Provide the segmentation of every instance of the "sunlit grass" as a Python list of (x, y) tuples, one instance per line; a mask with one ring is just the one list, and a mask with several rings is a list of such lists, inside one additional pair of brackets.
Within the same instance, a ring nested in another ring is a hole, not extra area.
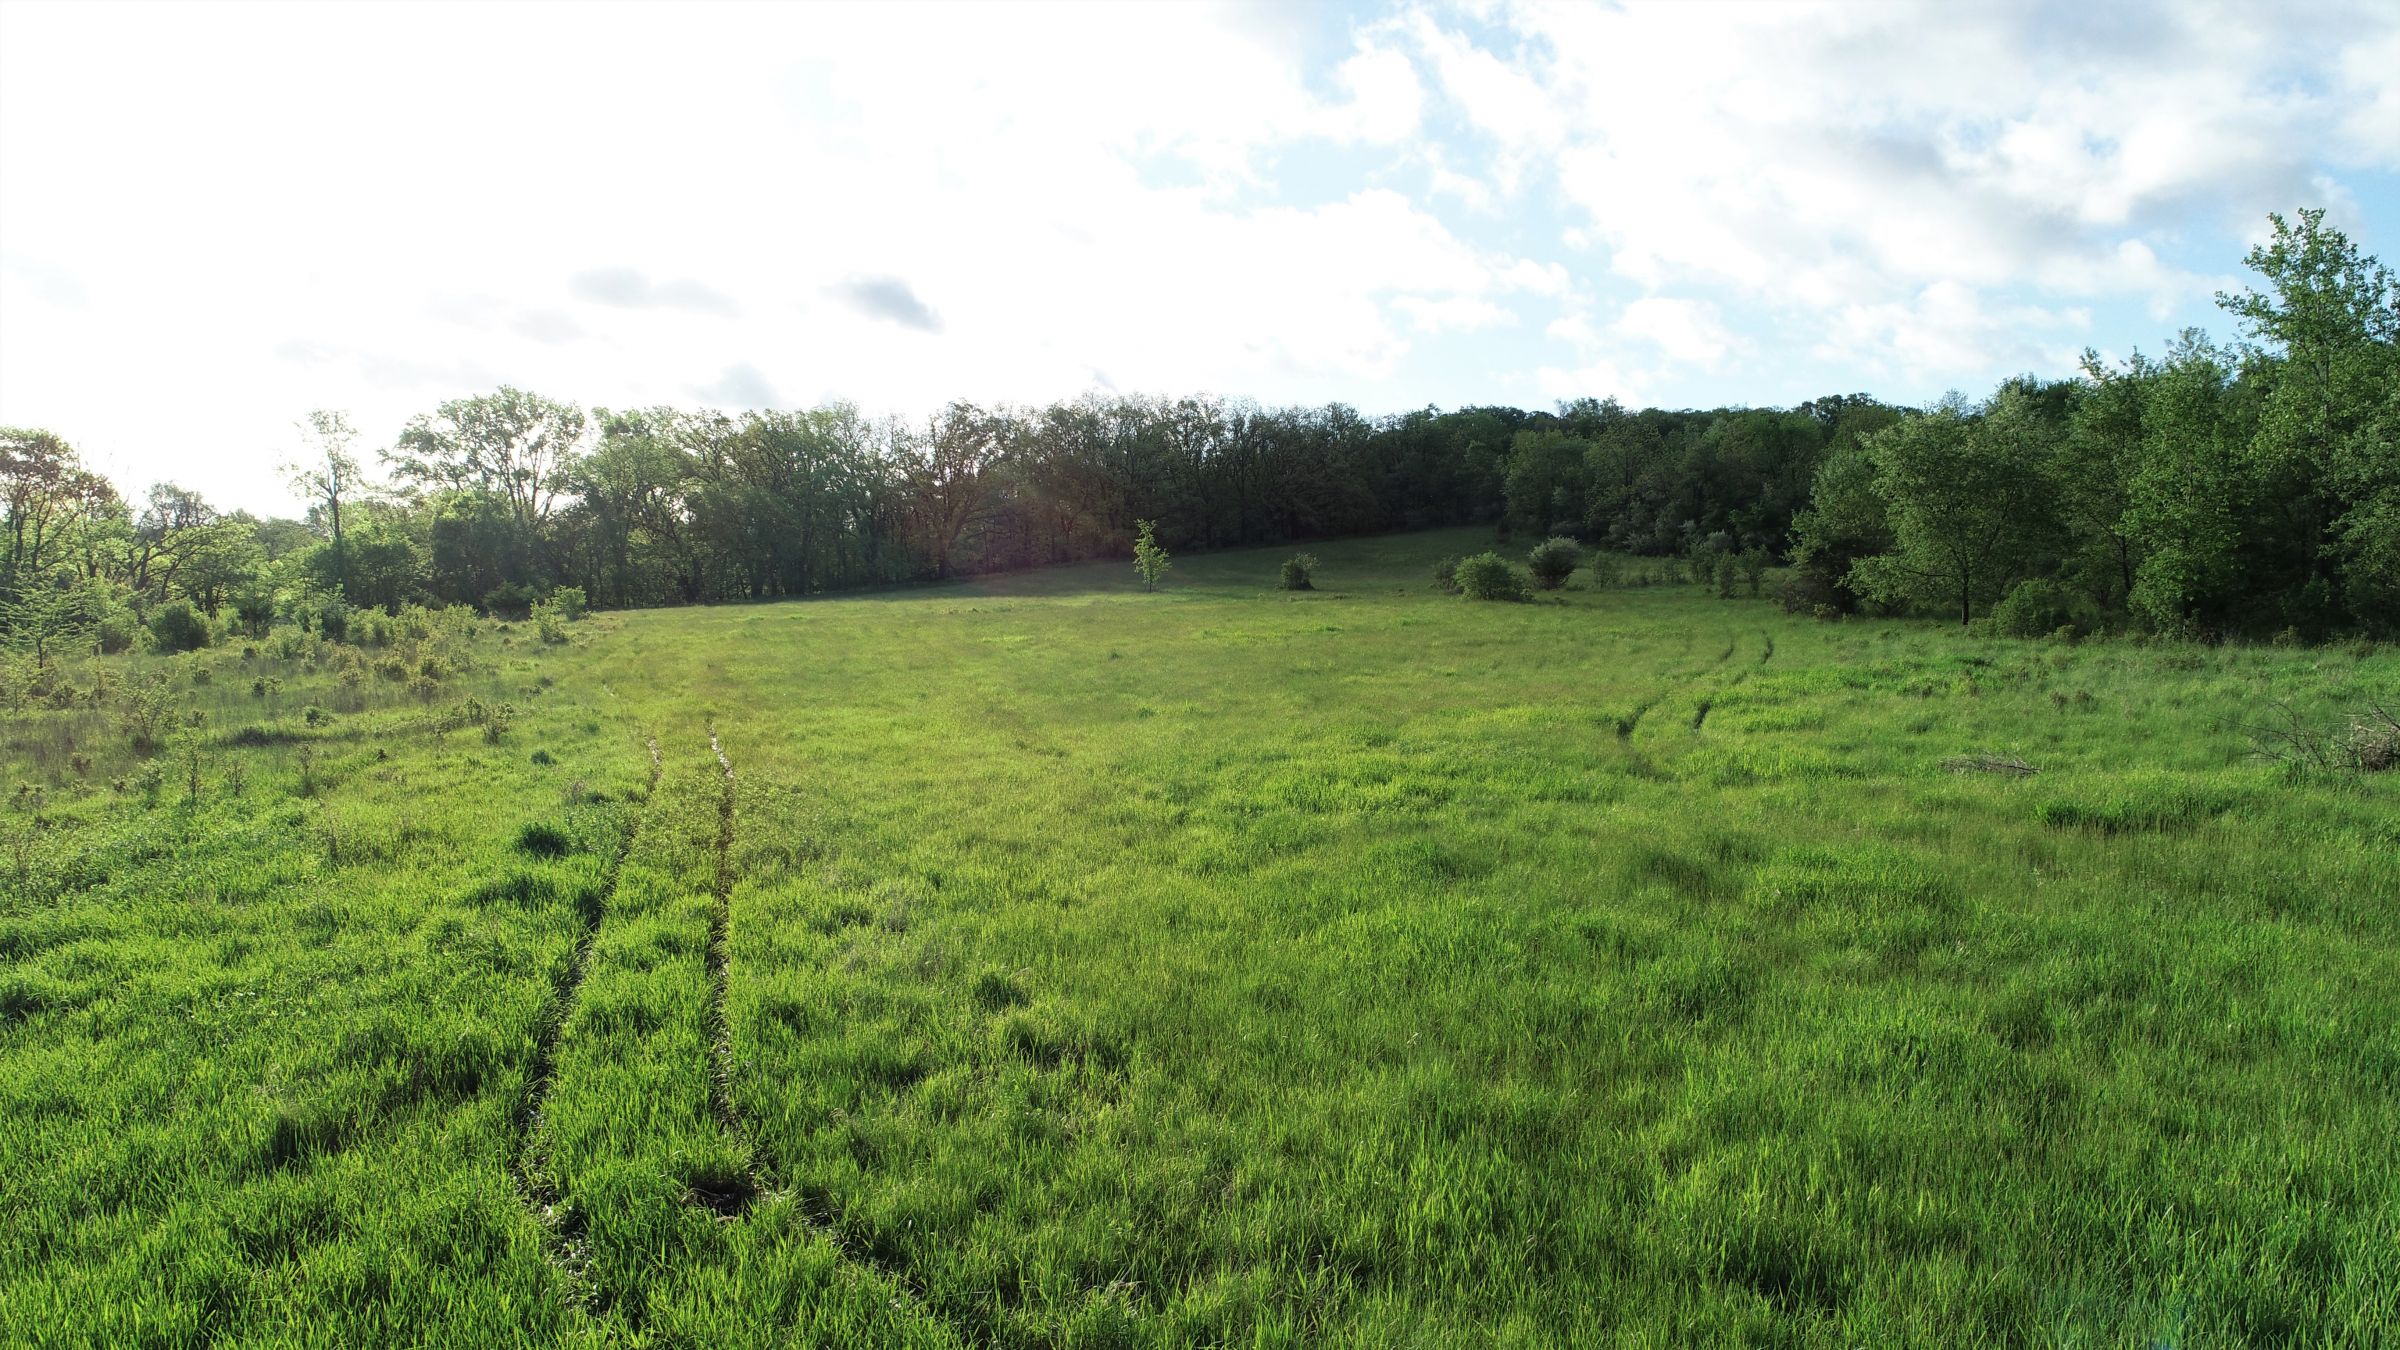
[[(2400, 1296), (2400, 798), (2389, 780), (2293, 776), (2254, 757), (2240, 728), (2271, 698), (2324, 718), (2400, 687), (2400, 652), (1994, 642), (1898, 622), (1821, 625), (1681, 586), (1572, 591), (1530, 606), (1468, 604), (1428, 589), (1431, 560), (1484, 546), (1463, 532), (1322, 545), (1313, 593), (1276, 590), (1277, 550), (1182, 559), (1157, 595), (1118, 563), (853, 599), (595, 617), (565, 649), (487, 631), (442, 694), (518, 705), (502, 739), (428, 729), (424, 705), (388, 681), (351, 692), (286, 661), (273, 709), (248, 691), (274, 657), (211, 652), (202, 794), (108, 784), (140, 770), (93, 709), (33, 714), (11, 731), (21, 779), (42, 788), (0, 923), (0, 1160), (0, 1322), (48, 1340), (1026, 1344), (2377, 1343)], [(1944, 761), (1980, 753), (2022, 759), (2032, 776), (1952, 773)], [(723, 903), (723, 1007), (710, 947)]]

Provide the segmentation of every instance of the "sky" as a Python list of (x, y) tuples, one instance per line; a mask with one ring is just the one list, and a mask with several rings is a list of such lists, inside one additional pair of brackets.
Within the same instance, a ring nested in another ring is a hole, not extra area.
[(2117, 358), (2193, 324), (2234, 336), (2211, 296), (2234, 285), (2269, 213), (2319, 205), (2366, 250), (2400, 262), (2400, 4), (1383, 4), (747, 5), (39, 3), (0, 2), (0, 424), (53, 429), (131, 494), (169, 478), (227, 507), (293, 512), (279, 473), (311, 408), (349, 411), (370, 451), (441, 402), (510, 384), (589, 406), (801, 407), (836, 399), (915, 418), (953, 399), (1026, 405), (1098, 390), (1352, 405), (1367, 413), (1594, 396), (1653, 406), (1779, 405), (1849, 391), (1917, 405), (2026, 371), (2064, 377), (2087, 346)]

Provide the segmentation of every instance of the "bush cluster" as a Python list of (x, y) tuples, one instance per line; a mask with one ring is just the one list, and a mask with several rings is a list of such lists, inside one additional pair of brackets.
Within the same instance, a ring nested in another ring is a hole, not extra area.
[(1470, 599), (1492, 601), (1522, 601), (1528, 598), (1529, 582), (1526, 574), (1497, 552), (1486, 552), (1462, 560), (1456, 565), (1455, 578), (1460, 593)]
[(1543, 590), (1559, 590), (1582, 563), (1582, 548), (1574, 539), (1554, 535), (1534, 547), (1528, 554), (1528, 566), (1534, 585)]

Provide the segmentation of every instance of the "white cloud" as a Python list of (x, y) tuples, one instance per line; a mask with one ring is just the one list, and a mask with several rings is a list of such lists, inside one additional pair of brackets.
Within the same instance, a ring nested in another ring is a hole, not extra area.
[[(2240, 226), (2272, 210), (2344, 196), (2316, 160), (2366, 167), (2400, 165), (2400, 9), (2369, 3), (2327, 5), (2302, 20), (2272, 9), (2161, 5), (2058, 13), (2026, 7), (1774, 3), (1495, 6), (1482, 28), (1423, 13), (1405, 27), (1463, 119), (1488, 139), (1502, 194), (1529, 199), (1537, 182), (1553, 183), (1582, 221), (1561, 234), (1568, 247), (1599, 244), (1618, 278), (1661, 297), (1698, 286), (1728, 290), (1752, 310), (1840, 328), (1842, 351), (1872, 352), (1886, 366), (1987, 365), (2006, 358), (2005, 315), (2052, 313), (1959, 299), (2026, 284), (2055, 301), (2136, 298), (2159, 316), (2208, 293), (2219, 282), (2163, 263), (2165, 240)], [(1707, 365), (1723, 353), (1657, 308), (1639, 311), (1627, 332)]]
[(1997, 366), (2013, 373), (2056, 364), (2079, 344), (2059, 342), (2060, 336), (2082, 329), (2089, 315), (2076, 309), (2055, 310), (2033, 305), (1992, 306), (1978, 291), (1952, 280), (1930, 283), (1905, 300), (1848, 305), (1834, 314), (1816, 350), (1819, 357), (1881, 374), (1897, 372), (1917, 381), (1956, 375), (1982, 375)]
[(1350, 102), (1327, 111), (1326, 131), (1337, 139), (1387, 143), (1403, 140), (1417, 130), (1424, 96), (1413, 65), (1406, 55), (1394, 49), (1370, 47), (1347, 59), (1336, 71), (1336, 82), (1350, 95)]
[(1574, 367), (1547, 365), (1536, 370), (1536, 385), (1544, 396), (1556, 402), (1584, 398), (1606, 399), (1614, 398), (1630, 406), (1640, 405), (1647, 383), (1643, 378), (1622, 369), (1612, 361), (1597, 359)]
[(0, 420), (49, 425), (137, 481), (172, 474), (234, 503), (276, 507), (292, 419), (316, 405), (349, 408), (374, 442), (434, 403), (508, 382), (590, 404), (850, 400), (914, 414), (955, 396), (1020, 402), (1079, 393), (1100, 377), (1132, 390), (1210, 389), (1276, 399), (1353, 397), (1433, 336), (1511, 323), (1506, 297), (1556, 280), (1466, 241), (1400, 193), (1353, 183), (1302, 208), (1258, 200), (1267, 160), (1292, 145), (1399, 146), (1417, 135), (1424, 93), (1412, 56), (1365, 33), (1316, 80), (1292, 31), (1189, 6), (408, 6), (365, 3), (300, 9), (279, 5), (9, 6), (0, 57), (0, 241)]
[(1698, 300), (1648, 297), (1628, 303), (1615, 325), (1616, 332), (1652, 344), (1670, 361), (1714, 368), (1737, 346), (1739, 340), (1725, 327), (1714, 304)]
[(590, 404), (852, 400), (914, 414), (953, 396), (1019, 403), (1111, 386), (1417, 406), (1435, 352), (1454, 391), (1681, 396), (1709, 372), (1754, 377), (1769, 343), (1819, 360), (1971, 380), (2081, 340), (2094, 309), (2176, 313), (2228, 280), (2187, 270), (2184, 236), (2251, 227), (2264, 211), (2318, 199), (2355, 212), (2343, 175), (2400, 165), (2400, 14), (2366, 3), (2292, 21), (2270, 10), (1859, 6), (1485, 6), (1328, 19), (1318, 9), (1057, 5), (765, 6), (51, 5), (0, 4), (0, 421), (52, 426), (137, 483), (170, 474), (243, 505), (276, 506), (291, 420), (313, 406), (348, 407), (373, 441), (438, 401), (508, 382)]

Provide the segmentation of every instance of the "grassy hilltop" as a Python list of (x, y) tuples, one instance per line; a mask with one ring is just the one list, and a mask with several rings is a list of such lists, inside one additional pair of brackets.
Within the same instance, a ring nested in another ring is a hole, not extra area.
[(1430, 562), (1489, 542), (1463, 531), (1321, 545), (1315, 592), (1275, 590), (1279, 550), (1181, 558), (1155, 595), (1116, 562), (859, 598), (595, 616), (547, 645), (527, 626), (451, 625), (360, 650), (294, 635), (172, 659), (110, 658), (4, 729), (14, 788), (0, 875), (0, 1327), (39, 1344), (1684, 1345), (2380, 1343), (2400, 1295), (2400, 775), (2295, 774), (2254, 755), (2246, 724), (2323, 723), (2400, 691), (2400, 651), (2000, 641), (1902, 621), (1820, 624), (1687, 585), (1578, 587), (1528, 606), (1463, 602), (1429, 588)]

